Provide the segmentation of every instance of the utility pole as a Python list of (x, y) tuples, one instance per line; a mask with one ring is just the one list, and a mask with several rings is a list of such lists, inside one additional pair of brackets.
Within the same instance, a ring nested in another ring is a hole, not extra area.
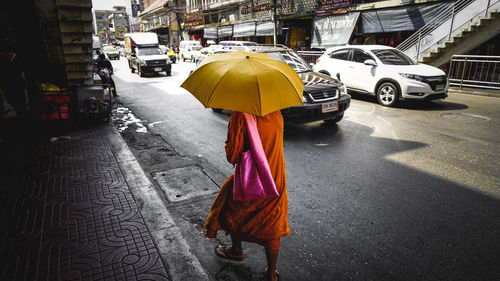
[(277, 40), (277, 23), (276, 6), (276, 0), (273, 0), (272, 9), (273, 27), (273, 42), (274, 46), (276, 46)]

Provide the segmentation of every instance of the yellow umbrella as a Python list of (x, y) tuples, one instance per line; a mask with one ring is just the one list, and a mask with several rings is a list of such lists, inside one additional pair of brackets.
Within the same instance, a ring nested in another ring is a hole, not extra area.
[(274, 59), (264, 53), (252, 53), (241, 51), (228, 53), (214, 54), (203, 61), (197, 69), (185, 80), (181, 86), (190, 92), (207, 108), (217, 108), (249, 113), (261, 116), (285, 108), (302, 104), (302, 97), (304, 84), (296, 72), (287, 64)]

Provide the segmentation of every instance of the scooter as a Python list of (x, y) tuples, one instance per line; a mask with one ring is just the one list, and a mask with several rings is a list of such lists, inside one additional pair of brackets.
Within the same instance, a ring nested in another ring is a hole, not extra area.
[(112, 71), (109, 69), (105, 68), (101, 68), (99, 69), (98, 70), (98, 74), (101, 78), (102, 81), (106, 83), (105, 85), (104, 83), (104, 89), (106, 89), (102, 99), (103, 102), (107, 103), (107, 114), (106, 119), (109, 123), (112, 111), (112, 94), (115, 89), (112, 87), (110, 82), (111, 80)]

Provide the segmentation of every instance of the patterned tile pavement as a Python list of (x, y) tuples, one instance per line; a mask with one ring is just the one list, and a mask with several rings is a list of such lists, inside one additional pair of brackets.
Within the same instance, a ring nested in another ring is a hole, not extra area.
[(169, 280), (167, 273), (135, 202), (120, 170), (103, 132), (106, 126), (70, 131), (71, 138), (42, 143), (0, 143), (0, 214), (1, 218), (0, 243), (0, 280)]

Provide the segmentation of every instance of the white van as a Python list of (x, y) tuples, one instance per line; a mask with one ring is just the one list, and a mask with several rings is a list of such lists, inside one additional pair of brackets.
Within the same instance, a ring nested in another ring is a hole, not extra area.
[(196, 57), (199, 53), (199, 52), (202, 48), (202, 46), (200, 42), (195, 40), (187, 40), (185, 41), (181, 41), (179, 47), (179, 53), (178, 55), (180, 60), (184, 61), (187, 59), (191, 60), (193, 62)]

